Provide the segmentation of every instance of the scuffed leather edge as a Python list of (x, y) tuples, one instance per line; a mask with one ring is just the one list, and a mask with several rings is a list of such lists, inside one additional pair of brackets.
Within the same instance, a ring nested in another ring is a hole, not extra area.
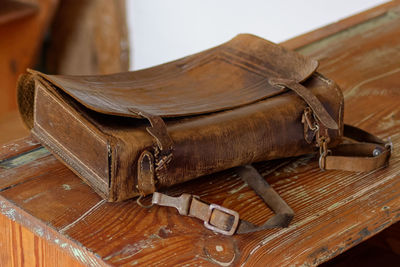
[(25, 125), (28, 129), (32, 129), (33, 127), (34, 100), (35, 90), (35, 83), (34, 74), (27, 73), (19, 76), (17, 84), (17, 103), (21, 118), (22, 118)]
[[(32, 74), (32, 80), (35, 84), (32, 111), (32, 118), (33, 126), (31, 130), (32, 135), (41, 142), (41, 144), (45, 147), (58, 159), (66, 166), (89, 185), (103, 198), (108, 199), (109, 197), (110, 188), (109, 181), (112, 180), (108, 172), (108, 181), (104, 181), (91, 167), (86, 164), (72, 151), (51, 134), (41, 125), (39, 123), (36, 118), (37, 114), (37, 105), (36, 105), (38, 90), (35, 89), (39, 86), (42, 86), (44, 91), (52, 98), (54, 102), (63, 107), (66, 113), (78, 120), (85, 130), (95, 139), (100, 143), (108, 148), (109, 144), (109, 140), (101, 138), (100, 133), (94, 129), (88, 126), (88, 124), (83, 117), (76, 114), (74, 110), (70, 110), (64, 105), (62, 100), (60, 99), (46, 82), (38, 76)], [(93, 179), (87, 179), (87, 177), (93, 177)]]
[[(91, 185), (91, 188), (104, 199), (108, 199), (108, 195), (109, 193), (108, 188), (105, 182), (87, 166), (80, 161), (67, 149), (58, 142), (57, 142), (55, 138), (48, 134), (39, 124), (35, 124), (35, 126), (32, 130), (32, 135), (41, 142), (41, 144), (47, 148), (58, 159), (64, 163), (66, 167), (67, 167), (88, 184)], [(100, 183), (94, 183), (93, 180), (86, 179), (86, 177), (91, 176), (97, 177), (96, 181), (102, 182)], [(102, 189), (107, 187), (107, 190)]]
[(319, 72), (315, 72), (313, 75), (320, 80), (324, 82), (330, 87), (335, 90), (338, 99), (340, 99), (337, 118), (338, 118), (338, 137), (329, 145), (331, 148), (332, 144), (334, 146), (342, 142), (344, 134), (344, 120), (343, 122), (344, 114), (344, 96), (339, 86), (335, 81), (328, 78), (323, 75)]

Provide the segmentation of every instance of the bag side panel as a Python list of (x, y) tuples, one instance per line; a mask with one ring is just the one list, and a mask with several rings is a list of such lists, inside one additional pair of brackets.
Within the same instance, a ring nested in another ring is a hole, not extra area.
[(109, 171), (109, 145), (107, 139), (96, 130), (91, 124), (86, 121), (74, 110), (61, 99), (51, 92), (40, 82), (36, 80), (36, 87), (34, 109), (34, 122), (32, 132), (35, 137), (72, 170), (81, 177), (99, 193), (102, 197), (108, 197), (110, 176)]

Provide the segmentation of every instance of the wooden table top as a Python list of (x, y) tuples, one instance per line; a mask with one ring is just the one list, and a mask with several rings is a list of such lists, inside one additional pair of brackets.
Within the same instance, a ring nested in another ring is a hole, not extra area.
[[(139, 207), (134, 200), (117, 203), (107, 203), (30, 137), (0, 147), (0, 212), (4, 215), (29, 229), (38, 236), (54, 244), (84, 265), (95, 266), (173, 265), (208, 266), (276, 266), (295, 265), (312, 266), (323, 262), (343, 252), (400, 220), (400, 156), (398, 150), (400, 143), (400, 10), (398, 2), (392, 2), (282, 44), (318, 59), (320, 63), (319, 71), (339, 84), (343, 90), (345, 98), (345, 122), (365, 129), (383, 138), (391, 137), (394, 147), (389, 167), (368, 173), (356, 173), (340, 171), (319, 171), (316, 157), (310, 156), (274, 161), (255, 165), (267, 180), (297, 214), (288, 228), (269, 230), (231, 237), (219, 235), (205, 229), (199, 220), (179, 215), (173, 208), (157, 207), (146, 209)], [(262, 202), (238, 177), (229, 171), (204, 177), (168, 190), (169, 194), (173, 195), (185, 192), (200, 195), (204, 200), (237, 210), (244, 219), (260, 224), (273, 214)]]

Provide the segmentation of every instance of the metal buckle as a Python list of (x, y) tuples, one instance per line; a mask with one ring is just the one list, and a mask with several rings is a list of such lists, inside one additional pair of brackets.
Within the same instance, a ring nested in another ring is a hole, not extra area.
[(327, 147), (328, 142), (326, 138), (322, 137), (320, 137), (318, 141), (318, 145), (320, 149), (319, 166), (321, 170), (325, 170), (326, 168), (326, 157), (332, 152)]
[(319, 161), (319, 166), (322, 171), (326, 170), (326, 157), (328, 153), (327, 154), (324, 150), (324, 152), (320, 154)]
[[(234, 234), (238, 226), (239, 222), (239, 216), (238, 212), (223, 207), (215, 204), (210, 204), (207, 216), (207, 220), (204, 221), (204, 226), (208, 229), (225, 235), (229, 235), (230, 236)], [(232, 226), (230, 230), (224, 230), (216, 227), (210, 224), (211, 216), (214, 209), (221, 211), (234, 217), (234, 220)]]
[(393, 153), (393, 144), (390, 136), (389, 138), (388, 136), (387, 141), (385, 144), (385, 149), (386, 147), (389, 151), (390, 150), (391, 153)]
[(314, 114), (313, 113), (311, 108), (310, 107), (306, 107), (304, 111), (302, 119), (302, 123), (306, 123), (308, 127), (310, 130), (315, 132), (319, 130), (319, 127), (317, 123), (315, 122), (317, 121)]
[(136, 200), (137, 204), (142, 207), (145, 208), (150, 208), (155, 204), (153, 203), (149, 204), (151, 205), (146, 205), (141, 202), (141, 201), (144, 196), (140, 195), (142, 196), (139, 196)]

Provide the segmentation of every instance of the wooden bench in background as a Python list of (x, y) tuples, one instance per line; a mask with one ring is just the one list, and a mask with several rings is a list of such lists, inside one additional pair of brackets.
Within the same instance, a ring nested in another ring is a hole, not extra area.
[[(4, 266), (36, 264), (46, 266), (133, 266), (137, 265), (244, 266), (310, 266), (323, 263), (382, 231), (400, 220), (400, 156), (397, 148), (400, 143), (400, 3), (391, 2), (286, 42), (282, 44), (317, 59), (321, 62), (319, 71), (342, 86), (345, 98), (345, 122), (361, 127), (383, 138), (390, 137), (395, 147), (389, 167), (369, 173), (357, 173), (319, 170), (316, 158), (311, 156), (262, 163), (255, 165), (270, 183), (295, 211), (296, 215), (289, 227), (230, 237), (219, 235), (205, 229), (199, 220), (178, 215), (174, 209), (164, 207), (140, 208), (133, 199), (120, 203), (107, 203), (30, 137), (12, 142), (0, 148), (0, 261)], [(207, 176), (169, 190), (169, 194), (174, 195), (184, 192), (200, 195), (204, 200), (238, 210), (244, 219), (260, 224), (272, 214), (251, 190), (229, 170), (218, 174)]]

